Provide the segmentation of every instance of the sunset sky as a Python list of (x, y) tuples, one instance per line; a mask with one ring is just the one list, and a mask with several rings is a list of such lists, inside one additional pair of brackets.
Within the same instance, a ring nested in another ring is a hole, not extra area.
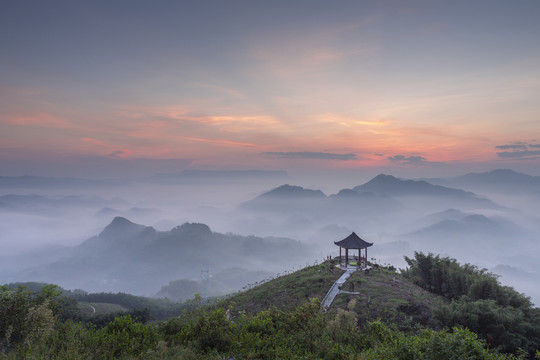
[(93, 176), (151, 175), (156, 172), (175, 172), (184, 169), (237, 169), (332, 170), (413, 171), (430, 174), (509, 168), (540, 176), (540, 1), (311, 1), (60, 1), (2, 1), (0, 7), (0, 175)]

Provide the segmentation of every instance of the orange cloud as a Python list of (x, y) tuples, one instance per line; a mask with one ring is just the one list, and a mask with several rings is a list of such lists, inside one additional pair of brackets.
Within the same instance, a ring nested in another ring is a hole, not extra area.
[(96, 139), (87, 137), (81, 138), (84, 143), (92, 145), (96, 147), (101, 148), (107, 152), (106, 156), (112, 158), (126, 158), (131, 156), (135, 154), (135, 152), (129, 149), (125, 148), (118, 148), (118, 147)]
[(117, 118), (127, 118), (136, 119), (141, 118), (143, 119), (151, 117), (165, 117), (175, 119), (181, 119), (184, 115), (189, 113), (194, 110), (189, 107), (180, 105), (166, 105), (164, 106), (146, 106), (148, 107), (136, 106), (122, 107), (113, 111), (111, 115)]
[(200, 138), (188, 137), (184, 137), (184, 139), (192, 141), (199, 142), (208, 143), (220, 146), (235, 147), (246, 147), (255, 148), (259, 146), (256, 144), (251, 143), (234, 141), (221, 139), (208, 139)]
[(106, 157), (115, 158), (119, 158), (119, 159), (123, 158), (127, 158), (134, 154), (133, 152), (128, 149), (116, 149), (106, 155), (108, 156)]
[(41, 113), (28, 116), (24, 116), (8, 118), (5, 121), (6, 123), (14, 125), (24, 126), (45, 127), (62, 128), (69, 127), (70, 123), (64, 119), (51, 115), (47, 113)]
[(273, 132), (277, 131), (279, 132), (282, 127), (282, 123), (276, 118), (272, 116), (266, 115), (240, 116), (231, 115), (227, 116), (219, 116), (197, 117), (189, 117), (190, 120), (212, 125), (218, 127), (221, 131), (231, 133), (249, 131), (259, 131), (263, 128), (267, 129)]
[(110, 145), (98, 140), (92, 138), (84, 137), (86, 138), (81, 138), (82, 141), (86, 143), (102, 147), (105, 147), (110, 148)]

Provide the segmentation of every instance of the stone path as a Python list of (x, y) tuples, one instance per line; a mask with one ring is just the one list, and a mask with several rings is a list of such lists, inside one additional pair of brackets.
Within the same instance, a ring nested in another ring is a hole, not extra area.
[(347, 269), (345, 273), (337, 280), (334, 283), (326, 295), (323, 299), (321, 303), (321, 310), (326, 311), (330, 306), (334, 300), (337, 295), (340, 291), (339, 287), (346, 282), (346, 280), (358, 269), (355, 268), (351, 269)]

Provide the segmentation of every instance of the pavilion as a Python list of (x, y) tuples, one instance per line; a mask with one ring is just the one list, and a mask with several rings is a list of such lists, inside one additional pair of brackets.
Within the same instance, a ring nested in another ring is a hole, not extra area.
[(367, 266), (367, 248), (373, 245), (373, 243), (369, 243), (362, 239), (353, 231), (349, 236), (342, 240), (334, 243), (340, 247), (340, 267), (342, 263), (342, 248), (346, 249), (345, 250), (345, 267), (347, 267), (349, 263), (349, 249), (358, 249), (358, 259), (357, 266), (359, 266), (362, 258), (361, 255), (361, 250), (365, 248), (365, 255), (363, 259), (364, 261), (364, 266)]

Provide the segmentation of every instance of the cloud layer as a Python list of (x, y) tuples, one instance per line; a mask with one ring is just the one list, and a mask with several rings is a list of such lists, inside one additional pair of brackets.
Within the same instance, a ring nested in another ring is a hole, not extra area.
[(440, 162), (428, 161), (425, 157), (421, 156), (412, 156), (397, 155), (393, 156), (389, 156), (387, 159), (393, 164), (400, 165), (416, 165), (414, 166), (423, 165), (440, 165), (444, 164), (444, 162)]
[[(414, 165), (499, 162), (503, 159), (531, 160), (535, 165), (540, 145), (533, 142), (509, 142), (540, 133), (540, 54), (534, 45), (540, 28), (540, 2), (518, 0), (519, 6), (495, 4), (488, 7), (467, 7), (468, 18), (463, 18), (463, 4), (448, 2), (430, 8), (421, 2), (349, 2), (338, 7), (331, 3), (302, 0), (287, 3), (230, 1), (186, 2), (167, 2), (159, 6), (142, 5), (124, 7), (114, 2), (85, 2), (84, 11), (78, 6), (54, 6), (58, 1), (36, 2), (30, 7), (22, 1), (5, 2), (0, 13), (0, 34), (11, 34), (0, 38), (0, 145), (11, 150), (0, 165), (3, 173), (20, 174), (20, 154), (33, 159), (29, 163), (61, 162), (68, 154), (74, 159), (90, 158), (137, 159), (189, 159), (191, 165), (203, 167), (296, 167), (301, 160), (314, 169), (381, 167), (392, 165)], [(481, 47), (473, 34), (483, 34)], [(34, 173), (35, 167), (27, 166), (23, 173)]]
[(331, 160), (339, 160), (344, 161), (353, 160), (357, 159), (357, 154), (351, 153), (340, 154), (338, 153), (316, 152), (264, 152), (263, 155), (267, 156), (280, 158), (285, 159), (308, 159)]
[(534, 159), (540, 157), (540, 150), (534, 150), (540, 148), (540, 144), (533, 142), (515, 141), (508, 144), (503, 145), (499, 145), (494, 148), (504, 150), (511, 150), (509, 151), (505, 151), (497, 152), (497, 157), (504, 159), (521, 159), (519, 160)]

